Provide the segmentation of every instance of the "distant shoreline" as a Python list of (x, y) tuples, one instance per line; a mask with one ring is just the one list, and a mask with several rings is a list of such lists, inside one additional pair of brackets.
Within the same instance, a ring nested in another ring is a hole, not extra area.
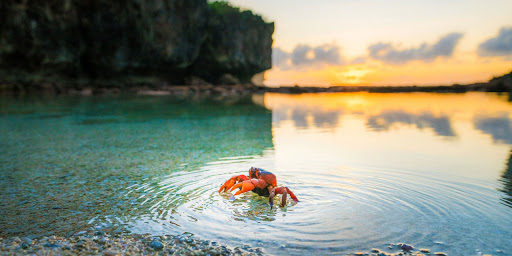
[(199, 94), (204, 95), (212, 95), (231, 96), (270, 92), (277, 93), (297, 94), (306, 93), (327, 93), (350, 92), (391, 93), (425, 92), (438, 93), (461, 93), (474, 91), (489, 92), (512, 92), (512, 71), (511, 73), (491, 79), (489, 82), (460, 85), (461, 84), (433, 86), (357, 86), (310, 87), (292, 86), (272, 87), (258, 86), (251, 84), (243, 84), (235, 83), (223, 85), (214, 85), (201, 81), (191, 85), (171, 85), (159, 82), (148, 82), (134, 83), (119, 81), (92, 81), (72, 82), (68, 81), (56, 83), (56, 82), (31, 83), (25, 82), (12, 83), (6, 82), (0, 82), (0, 95), (4, 94), (19, 95), (32, 94), (79, 95), (129, 94), (136, 95), (173, 95), (180, 96), (195, 95)]
[(114, 94), (147, 95), (161, 96), (168, 95), (183, 96), (200, 94), (203, 95), (212, 95), (231, 96), (270, 92), (275, 93), (297, 94), (308, 93), (329, 93), (352, 92), (387, 93), (402, 93), (419, 92), (442, 93), (460, 93), (476, 91), (485, 92), (512, 92), (512, 85), (508, 84), (488, 82), (489, 83), (481, 83), (462, 85), (457, 84), (453, 85), (435, 86), (344, 86), (322, 87), (306, 87), (294, 86), (272, 87), (249, 85), (178, 85), (153, 85), (147, 84), (124, 86), (94, 86), (74, 85), (60, 86), (55, 84), (27, 85), (12, 85), (0, 84), (0, 95), (35, 95), (39, 94), (46, 95), (97, 95)]

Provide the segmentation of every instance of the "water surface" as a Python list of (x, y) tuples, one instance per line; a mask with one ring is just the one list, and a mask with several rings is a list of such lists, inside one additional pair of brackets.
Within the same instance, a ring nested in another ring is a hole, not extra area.
[[(199, 237), (217, 241), (233, 246), (249, 245), (273, 254), (335, 254), (343, 252), (366, 251), (373, 247), (392, 252), (387, 244), (402, 242), (455, 255), (512, 254), (512, 105), (508, 96), (488, 93), (444, 94), (413, 93), (405, 94), (381, 94), (359, 93), (287, 95), (268, 94), (237, 98), (102, 97), (2, 98), (0, 117), (1, 204), (6, 217), (0, 220), (1, 235), (29, 235), (73, 232), (87, 227), (111, 229), (118, 232), (148, 233), (158, 235), (189, 232)], [(222, 182), (236, 174), (245, 174), (252, 165), (276, 173), (279, 185), (288, 187), (299, 197), (300, 203), (288, 202), (284, 208), (269, 209), (267, 198), (248, 193), (230, 201), (228, 193), (216, 193)], [(25, 225), (19, 225), (25, 219), (31, 220)]]

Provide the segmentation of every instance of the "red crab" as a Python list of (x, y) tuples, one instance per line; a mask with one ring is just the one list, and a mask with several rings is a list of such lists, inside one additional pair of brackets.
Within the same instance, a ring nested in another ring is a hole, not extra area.
[(272, 209), (273, 205), (273, 197), (277, 194), (282, 194), (281, 207), (283, 207), (286, 203), (288, 193), (295, 202), (299, 201), (292, 191), (286, 187), (277, 187), (277, 183), (276, 176), (272, 173), (259, 168), (251, 167), (249, 170), (249, 177), (242, 175), (238, 175), (234, 176), (228, 180), (223, 184), (219, 190), (219, 193), (227, 191), (229, 188), (231, 192), (232, 191), (237, 188), (241, 189), (234, 194), (237, 195), (244, 193), (248, 191), (252, 191), (261, 196), (269, 197), (269, 203)]

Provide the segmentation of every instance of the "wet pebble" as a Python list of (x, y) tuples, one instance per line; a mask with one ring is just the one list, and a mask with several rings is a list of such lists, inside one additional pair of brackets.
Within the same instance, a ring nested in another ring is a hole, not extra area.
[(420, 248), (420, 252), (425, 253), (430, 253), (430, 251), (431, 250), (427, 249), (422, 248), (421, 250)]
[(48, 242), (44, 244), (44, 247), (51, 248), (57, 248), (61, 246), (59, 244), (51, 243)]
[[(261, 248), (251, 248), (251, 245), (245, 244), (238, 247), (232, 248), (211, 241), (196, 239), (190, 234), (185, 234), (177, 236), (170, 235), (158, 237), (152, 237), (148, 235), (126, 234), (127, 233), (111, 236), (113, 234), (102, 230), (103, 234), (97, 233), (97, 230), (92, 230), (84, 233), (80, 233), (80, 237), (74, 234), (70, 237), (64, 238), (52, 234), (48, 237), (38, 237), (33, 240), (26, 238), (6, 238), (0, 239), (0, 250), (2, 255), (25, 255), (29, 254), (42, 255), (102, 255), (106, 256), (123, 255), (151, 255), (155, 254), (176, 255), (243, 255), (259, 256), (265, 254)], [(362, 252), (355, 255), (367, 255), (378, 256), (423, 255), (415, 252), (406, 251), (392, 254), (384, 253), (377, 249), (373, 248), (370, 252)], [(289, 247), (283, 243), (280, 247), (283, 251)], [(401, 244), (401, 247), (407, 244)]]
[(150, 247), (154, 248), (156, 250), (161, 250), (165, 247), (164, 246), (161, 242), (157, 240), (153, 240), (150, 244)]
[(443, 252), (435, 252), (434, 255), (437, 256), (447, 256), (447, 254)]
[(103, 252), (103, 254), (105, 256), (116, 256), (121, 254), (117, 251), (107, 251), (109, 250)]
[(87, 231), (82, 231), (78, 232), (72, 235), (75, 236), (79, 236), (83, 235), (87, 233)]
[(105, 237), (102, 237), (102, 238), (98, 240), (98, 242), (99, 244), (103, 245), (107, 243), (109, 239)]
[(413, 249), (414, 247), (411, 245), (406, 244), (402, 244), (400, 248), (405, 251), (409, 251)]

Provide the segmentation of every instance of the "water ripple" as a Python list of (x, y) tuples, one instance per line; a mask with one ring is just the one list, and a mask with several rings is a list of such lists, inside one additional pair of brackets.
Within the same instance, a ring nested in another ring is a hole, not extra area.
[[(137, 194), (140, 207), (148, 207), (149, 213), (131, 221), (132, 232), (169, 233), (188, 231), (210, 239), (220, 239), (233, 245), (250, 244), (257, 246), (264, 243), (266, 248), (283, 247), (275, 241), (285, 241), (290, 254), (305, 248), (328, 246), (331, 252), (360, 249), (362, 247), (401, 241), (413, 241), (417, 244), (432, 245), (432, 237), (439, 237), (439, 232), (445, 229), (455, 229), (465, 226), (464, 222), (481, 219), (494, 220), (508, 217), (503, 212), (492, 208), (495, 203), (490, 199), (495, 191), (491, 185), (481, 181), (458, 177), (439, 176), (434, 172), (423, 172), (419, 170), (392, 170), (369, 168), (313, 171), (293, 170), (274, 171), (278, 176), (278, 185), (287, 186), (298, 196), (300, 202), (296, 204), (289, 200), (285, 207), (270, 209), (267, 198), (248, 193), (239, 196), (234, 200), (230, 199), (229, 193), (218, 194), (217, 190), (225, 180), (236, 174), (247, 174), (247, 168), (272, 161), (272, 156), (259, 158), (252, 157), (231, 157), (208, 163), (201, 169), (194, 171), (177, 171), (159, 179), (150, 180), (146, 183), (133, 185), (127, 188), (126, 195)], [(488, 226), (500, 224), (487, 222)]]

